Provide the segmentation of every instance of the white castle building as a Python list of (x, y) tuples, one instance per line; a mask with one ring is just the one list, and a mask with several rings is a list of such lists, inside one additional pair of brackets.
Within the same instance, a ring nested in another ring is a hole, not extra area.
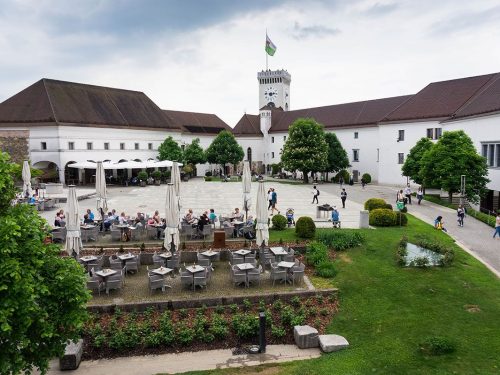
[[(324, 125), (326, 131), (335, 133), (349, 155), (351, 172), (355, 180), (363, 173), (369, 173), (374, 181), (384, 184), (405, 184), (407, 179), (401, 174), (401, 167), (409, 151), (421, 137), (437, 140), (444, 131), (462, 129), (471, 137), (478, 152), (487, 158), (489, 175), (488, 194), (481, 202), (481, 207), (493, 210), (500, 210), (500, 73), (431, 83), (416, 94), (295, 110), (291, 110), (290, 101), (291, 75), (285, 70), (267, 71), (257, 73), (259, 89), (259, 115), (244, 114), (233, 129), (214, 114), (162, 110), (142, 92), (45, 79), (39, 81), (0, 104), (0, 149), (6, 150), (18, 161), (28, 156), (33, 166), (54, 171), (54, 179), (64, 183), (89, 182), (93, 171), (79, 171), (67, 166), (72, 163), (93, 160), (109, 160), (113, 162), (124, 160), (145, 160), (157, 158), (159, 145), (170, 135), (181, 145), (189, 144), (194, 138), (199, 138), (202, 147), (206, 149), (217, 133), (224, 129), (232, 131), (245, 152), (245, 158), (251, 161), (253, 170), (269, 172), (271, 164), (278, 163), (290, 126), (297, 118), (310, 117)], [(138, 171), (111, 171), (117, 178), (126, 173), (129, 177)], [(211, 166), (198, 166), (197, 173), (202, 176)]]

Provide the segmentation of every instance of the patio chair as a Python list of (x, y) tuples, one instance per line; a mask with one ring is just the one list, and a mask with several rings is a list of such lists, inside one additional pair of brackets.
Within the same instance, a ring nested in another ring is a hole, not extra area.
[(211, 280), (213, 269), (212, 266), (207, 266), (206, 268), (205, 266), (206, 272), (207, 282)]
[(291, 255), (295, 255), (295, 250), (292, 248), (288, 248), (288, 253)]
[(157, 239), (157, 231), (156, 227), (155, 227), (148, 225), (146, 227), (146, 238), (149, 240), (154, 239), (152, 240)]
[(149, 283), (148, 281), (149, 286), (150, 294), (152, 294), (153, 290), (161, 289), (163, 293), (165, 289), (164, 286), (164, 280), (162, 276), (158, 275), (149, 275), (148, 278)]
[(270, 270), (273, 262), (274, 263), (275, 261), (275, 257), (271, 254), (269, 253), (265, 255), (264, 259), (261, 259), (261, 262), (264, 266), (264, 270), (267, 266)]
[(137, 273), (139, 269), (139, 265), (138, 264), (137, 259), (132, 259), (127, 261), (126, 262), (125, 266), (126, 268), (126, 272), (133, 271), (135, 272), (133, 273)]
[(180, 259), (178, 258), (173, 258), (171, 259), (167, 259), (167, 268), (170, 268), (174, 270), (172, 273), (172, 277), (175, 277), (175, 271), (179, 272), (179, 265)]
[(299, 265), (295, 266), (292, 267), (289, 272), (289, 279), (291, 279), (294, 286), (295, 282), (295, 281), (299, 281), (299, 284), (302, 283), (305, 271), (305, 266), (303, 263), (299, 263)]
[(116, 270), (122, 270), (122, 261), (118, 259), (111, 259), (111, 258), (109, 259), (110, 267), (111, 269)]
[(56, 243), (64, 243), (66, 239), (66, 235), (67, 229), (64, 227), (52, 231), (51, 233), (53, 241)]
[(122, 275), (113, 275), (115, 276), (119, 276), (114, 278), (111, 275), (106, 283), (106, 294), (109, 295), (109, 291), (111, 290), (115, 290), (122, 289), (123, 285)]
[(295, 259), (294, 255), (292, 255), (288, 254), (284, 256), (284, 261), (287, 262), (294, 262), (295, 260)]
[(90, 277), (87, 281), (86, 283), (87, 289), (91, 290), (93, 292), (97, 291), (100, 297), (100, 293), (103, 289), (104, 291), (104, 285), (100, 280), (98, 277)]
[(86, 230), (82, 231), (82, 235), (84, 232), (87, 236), (86, 242), (87, 241), (91, 240), (93, 241), (97, 241), (99, 233), (99, 228), (98, 226), (94, 226), (96, 227)]
[(251, 283), (256, 283), (260, 285), (260, 275), (263, 267), (259, 266), (260, 267), (252, 270), (249, 270), (247, 276), (247, 286)]
[(233, 238), (234, 236), (234, 228), (232, 227), (224, 227), (224, 230), (226, 238)]
[(281, 281), (285, 282), (286, 280), (286, 271), (287, 270), (281, 269), (278, 267), (272, 267), (271, 270), (270, 279), (273, 283), (273, 287), (275, 285), (275, 281)]
[(101, 267), (98, 261), (97, 260), (93, 262), (89, 262), (87, 265), (87, 268), (91, 270), (92, 274), (93, 274), (94, 271), (98, 271), (101, 270)]
[(187, 286), (191, 288), (191, 287), (193, 283), (193, 278), (192, 274), (187, 271), (182, 271), (181, 274), (181, 285), (183, 286)]
[(250, 254), (248, 255), (244, 258), (246, 263), (252, 263), (256, 262), (256, 258), (255, 255), (250, 255)]
[(209, 225), (205, 225), (203, 228), (202, 232), (201, 230), (201, 236), (202, 234), (204, 241), (207, 237), (210, 238), (211, 238), (213, 233), (212, 227)]
[(114, 241), (121, 241), (121, 231), (119, 230), (111, 229), (110, 234), (111, 232), (111, 240)]
[(235, 266), (233, 266), (231, 270), (231, 275), (232, 281), (235, 285), (235, 286), (243, 284), (247, 285), (247, 277), (246, 273), (241, 271)]
[(198, 264), (201, 266), (207, 267), (211, 267), (211, 263), (210, 259), (206, 258), (204, 259), (198, 259)]
[(235, 256), (234, 256), (233, 257), (232, 265), (242, 264), (246, 262), (244, 260), (243, 257)]
[(197, 253), (197, 260), (200, 261), (200, 259), (208, 259), (210, 258), (206, 256), (201, 253)]
[(207, 287), (207, 272), (205, 269), (205, 272), (200, 272), (196, 274), (193, 280), (193, 291), (198, 286), (202, 288)]
[(138, 241), (140, 240), (142, 236), (141, 235), (141, 229), (135, 228), (131, 227), (133, 228), (130, 228), (130, 241)]
[(154, 267), (156, 268), (160, 267), (165, 266), (165, 259), (156, 254), (153, 254), (153, 258)]

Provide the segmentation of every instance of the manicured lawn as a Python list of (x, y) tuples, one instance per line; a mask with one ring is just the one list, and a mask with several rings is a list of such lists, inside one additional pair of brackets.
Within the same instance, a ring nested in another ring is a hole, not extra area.
[[(500, 374), (500, 341), (499, 328), (500, 306), (500, 281), (479, 262), (457, 247), (446, 234), (436, 231), (428, 225), (410, 216), (408, 228), (391, 228), (372, 230), (363, 230), (367, 240), (362, 247), (342, 252), (336, 261), (339, 273), (330, 284), (340, 288), (340, 311), (329, 327), (330, 332), (345, 336), (352, 345), (347, 350), (323, 356), (315, 360), (293, 362), (271, 368), (252, 368), (221, 371), (216, 373), (244, 373), (305, 374)], [(410, 241), (417, 235), (423, 233), (437, 241), (454, 247), (456, 256), (450, 268), (416, 269), (399, 268), (395, 263), (394, 256), (398, 241), (403, 233), (407, 234)], [(427, 356), (419, 353), (419, 343), (429, 336), (444, 336), (456, 343), (456, 353), (439, 356)]]

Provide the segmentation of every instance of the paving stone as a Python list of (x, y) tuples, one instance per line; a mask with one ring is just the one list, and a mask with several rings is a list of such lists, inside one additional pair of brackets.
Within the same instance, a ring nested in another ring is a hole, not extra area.
[(298, 347), (302, 349), (318, 347), (318, 333), (317, 329), (307, 325), (303, 326), (294, 326), (294, 336), (295, 342)]
[(60, 370), (74, 370), (78, 368), (80, 364), (83, 351), (83, 340), (81, 339), (76, 342), (71, 342), (66, 346), (65, 350), (64, 355), (60, 358), (59, 363)]
[(348, 341), (344, 337), (339, 335), (330, 334), (328, 335), (319, 335), (319, 344), (323, 352), (327, 353), (336, 351), (340, 350), (349, 346)]

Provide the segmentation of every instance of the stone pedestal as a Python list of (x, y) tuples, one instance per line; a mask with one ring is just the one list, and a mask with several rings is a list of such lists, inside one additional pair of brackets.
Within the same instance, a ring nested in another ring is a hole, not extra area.
[(62, 194), (64, 193), (63, 188), (63, 184), (61, 183), (47, 183), (46, 186), (46, 194), (50, 195), (51, 194)]
[(303, 326), (294, 326), (294, 337), (296, 345), (301, 349), (318, 347), (319, 342), (318, 339), (318, 331), (314, 328), (310, 326), (307, 325)]
[(83, 350), (83, 340), (81, 339), (76, 342), (77, 343), (71, 342), (68, 343), (65, 349), (64, 355), (61, 357), (59, 362), (60, 370), (74, 370), (78, 368), (81, 361)]
[(340, 350), (349, 346), (348, 342), (343, 336), (331, 334), (329, 335), (319, 335), (319, 344), (323, 352), (327, 353)]
[(369, 211), (365, 210), (361, 210), (363, 211), (360, 211), (360, 217), (359, 228), (369, 228)]

